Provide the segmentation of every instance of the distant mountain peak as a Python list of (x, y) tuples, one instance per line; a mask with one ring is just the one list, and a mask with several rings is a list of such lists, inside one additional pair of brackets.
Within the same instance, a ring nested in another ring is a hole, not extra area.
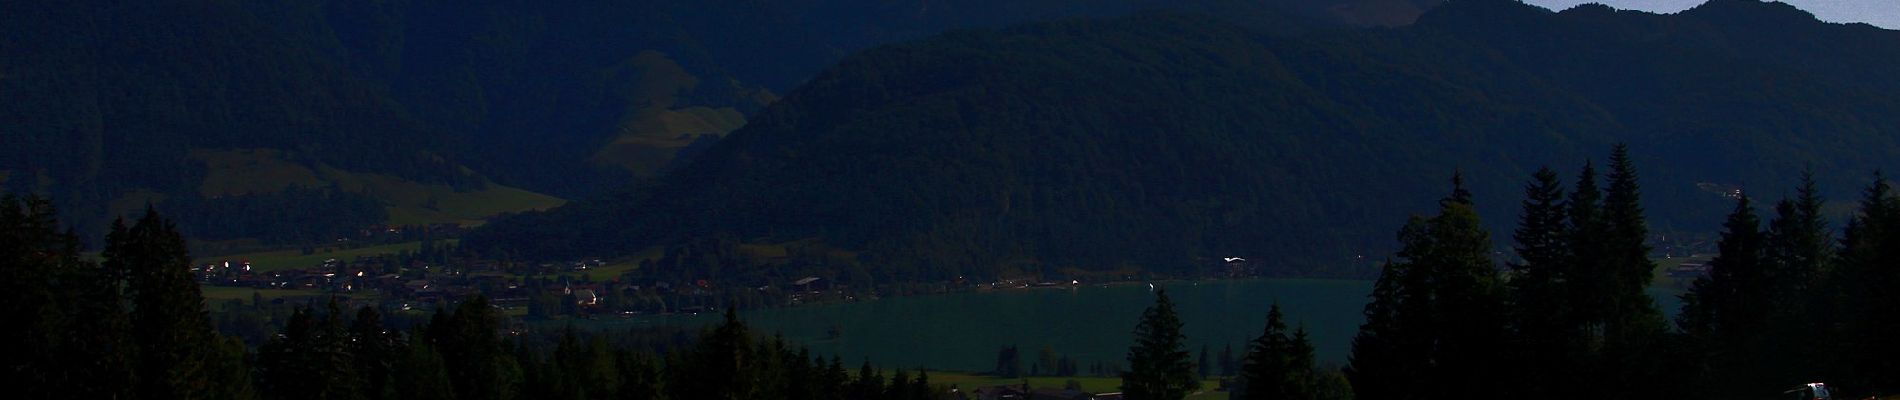
[(1500, 25), (1512, 25), (1547, 17), (1554, 13), (1549, 10), (1517, 0), (1449, 0), (1418, 17), (1417, 25), (1449, 28), (1478, 27)]
[(1718, 22), (1745, 24), (1774, 24), (1797, 23), (1809, 24), (1821, 21), (1811, 13), (1786, 3), (1775, 1), (1749, 0), (1710, 0), (1699, 6), (1683, 11), (1681, 15)]

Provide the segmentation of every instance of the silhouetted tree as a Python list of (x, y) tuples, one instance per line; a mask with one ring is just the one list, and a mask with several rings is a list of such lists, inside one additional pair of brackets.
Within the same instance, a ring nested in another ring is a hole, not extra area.
[(1122, 373), (1121, 389), (1128, 398), (1137, 400), (1154, 399), (1180, 399), (1200, 388), (1200, 381), (1195, 377), (1189, 353), (1185, 347), (1185, 337), (1181, 332), (1182, 323), (1164, 289), (1156, 291), (1156, 303), (1144, 312), (1134, 331), (1135, 343), (1128, 352), (1129, 371)]

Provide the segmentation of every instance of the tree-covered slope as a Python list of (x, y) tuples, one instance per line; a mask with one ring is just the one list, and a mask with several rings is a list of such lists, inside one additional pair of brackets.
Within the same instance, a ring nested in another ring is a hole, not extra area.
[[(1118, 16), (1153, 7), (1223, 14), (1236, 21), (1290, 33), (1328, 25), (1405, 23), (1438, 0), (1191, 0), (986, 0), (947, 2), (914, 0), (674, 1), (363, 0), (134, 1), (0, 1), (0, 156), (0, 188), (52, 196), (87, 232), (102, 229), (105, 216), (123, 211), (115, 206), (216, 191), (219, 167), (193, 153), (275, 152), (307, 169), (395, 176), (421, 186), (448, 184), (460, 191), (482, 191), (489, 182), (567, 198), (660, 175), (739, 126), (782, 93), (858, 49), (953, 30), (1062, 18)], [(274, 171), (237, 171), (252, 176), (273, 176)], [(285, 182), (255, 182), (255, 186), (282, 188)]]
[[(946, 278), (968, 274), (987, 276), (1015, 266), (1175, 268), (1202, 258), (1243, 255), (1306, 270), (1348, 266), (1391, 245), (1387, 222), (1425, 209), (1454, 169), (1464, 171), (1490, 224), (1507, 227), (1521, 182), (1543, 164), (1573, 171), (1621, 141), (1632, 145), (1657, 232), (1706, 231), (1719, 217), (1727, 201), (1703, 185), (1779, 188), (1810, 165), (1843, 194), (1899, 151), (1900, 106), (1886, 95), (1900, 84), (1872, 72), (1900, 57), (1900, 36), (1867, 26), (1824, 24), (1786, 6), (1723, 0), (1675, 16), (1584, 7), (1557, 13), (1508, 1), (1462, 0), (1439, 7), (1410, 27), (1284, 37), (1204, 17), (1158, 14), (1098, 22), (1074, 21), (983, 31), (962, 31), (859, 53), (793, 91), (674, 175), (648, 187), (494, 224), (463, 243), (534, 257), (611, 254), (711, 235), (770, 243), (814, 237), (858, 253), (862, 262), (896, 276)], [(1771, 33), (1742, 29), (1763, 18), (1779, 21)]]

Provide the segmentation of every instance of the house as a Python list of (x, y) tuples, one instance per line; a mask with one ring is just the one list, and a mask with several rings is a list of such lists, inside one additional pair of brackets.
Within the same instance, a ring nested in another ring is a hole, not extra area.
[(1043, 388), (1033, 390), (1030, 395), (1030, 399), (1035, 400), (1093, 400), (1097, 398), (1095, 395), (1075, 389), (1063, 389)]
[(1670, 269), (1667, 273), (1668, 276), (1678, 278), (1694, 278), (1708, 275), (1710, 271), (1710, 267), (1705, 264), (1685, 262), (1676, 267)]
[(1028, 394), (1019, 388), (1011, 386), (991, 386), (977, 389), (973, 391), (975, 400), (994, 400), (1017, 399), (1021, 400), (1028, 399)]
[(582, 305), (595, 305), (599, 304), (600, 298), (594, 289), (581, 289), (573, 291), (577, 304)]

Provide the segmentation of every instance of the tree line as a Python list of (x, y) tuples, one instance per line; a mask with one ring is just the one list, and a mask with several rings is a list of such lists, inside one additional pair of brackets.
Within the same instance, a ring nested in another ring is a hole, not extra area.
[(1413, 217), (1397, 234), (1403, 248), (1383, 266), (1345, 371), (1360, 399), (1483, 398), (1591, 399), (1636, 397), (1697, 398), (1767, 397), (1807, 382), (1828, 382), (1840, 393), (1881, 394), (1900, 389), (1900, 349), (1890, 337), (1900, 322), (1890, 311), (1900, 304), (1890, 290), (1900, 279), (1893, 257), (1900, 252), (1900, 201), (1878, 174), (1840, 239), (1829, 230), (1812, 174), (1807, 174), (1794, 197), (1776, 203), (1774, 218), (1762, 227), (1748, 195), (1739, 196), (1708, 272), (1682, 296), (1683, 308), (1672, 329), (1646, 290), (1654, 274), (1637, 176), (1625, 146), (1614, 147), (1602, 189), (1594, 166), (1586, 163), (1569, 191), (1549, 167), (1537, 171), (1527, 184), (1514, 240), (1516, 257), (1497, 268), (1490, 239), (1459, 176), (1436, 215)]
[[(1646, 397), (1687, 399), (1770, 398), (1808, 382), (1828, 382), (1840, 398), (1884, 395), (1900, 389), (1900, 343), (1890, 336), (1900, 330), (1900, 295), (1891, 294), (1900, 275), (1900, 199), (1879, 173), (1865, 191), (1858, 210), (1837, 238), (1829, 227), (1812, 173), (1805, 173), (1794, 195), (1773, 205), (1774, 217), (1763, 225), (1748, 194), (1738, 196), (1707, 274), (1693, 282), (1672, 327), (1646, 291), (1654, 272), (1637, 174), (1624, 145), (1612, 148), (1608, 174), (1600, 178), (1593, 164), (1585, 164), (1569, 191), (1551, 168), (1540, 169), (1529, 180), (1513, 239), (1515, 257), (1500, 265), (1460, 174), (1434, 216), (1413, 216), (1397, 233), (1402, 248), (1381, 269), (1340, 383), (1315, 366), (1303, 332), (1287, 333), (1277, 306), (1269, 313), (1266, 333), (1251, 343), (1231, 391), (1236, 399), (1589, 399)], [(1200, 388), (1179, 330), (1181, 324), (1163, 290), (1137, 327), (1122, 388), (1130, 398), (1180, 399)]]
[(765, 338), (752, 331), (728, 308), (724, 322), (703, 331), (691, 342), (658, 349), (610, 344), (604, 334), (586, 338), (570, 327), (553, 346), (538, 346), (513, 327), (480, 295), (441, 309), (424, 321), (397, 330), (377, 308), (365, 307), (350, 313), (338, 304), (296, 306), (280, 329), (253, 350), (240, 339), (219, 334), (209, 317), (182, 237), (175, 224), (150, 209), (134, 222), (115, 221), (96, 262), (84, 254), (78, 235), (59, 226), (54, 207), (46, 199), (6, 197), (0, 201), (0, 318), (21, 324), (1, 331), (8, 349), (0, 354), (0, 367), (19, 398), (178, 399), (720, 399), (799, 399), (904, 400), (934, 398), (942, 389), (931, 384), (926, 371), (880, 370), (865, 362), (854, 377), (839, 358), (822, 359), (777, 337)]
[(1165, 289), (1156, 290), (1156, 303), (1144, 311), (1133, 333), (1134, 339), (1126, 358), (1129, 368), (1120, 373), (1122, 394), (1129, 399), (1180, 399), (1206, 390), (1226, 390), (1232, 399), (1264, 400), (1275, 399), (1328, 400), (1352, 400), (1354, 388), (1339, 371), (1317, 365), (1314, 349), (1303, 327), (1289, 330), (1278, 303), (1270, 308), (1262, 334), (1249, 342), (1242, 359), (1237, 361), (1221, 361), (1231, 377), (1219, 388), (1206, 388), (1202, 380), (1209, 377), (1212, 367), (1204, 347), (1197, 363), (1185, 346), (1186, 338), (1181, 331), (1183, 323)]

